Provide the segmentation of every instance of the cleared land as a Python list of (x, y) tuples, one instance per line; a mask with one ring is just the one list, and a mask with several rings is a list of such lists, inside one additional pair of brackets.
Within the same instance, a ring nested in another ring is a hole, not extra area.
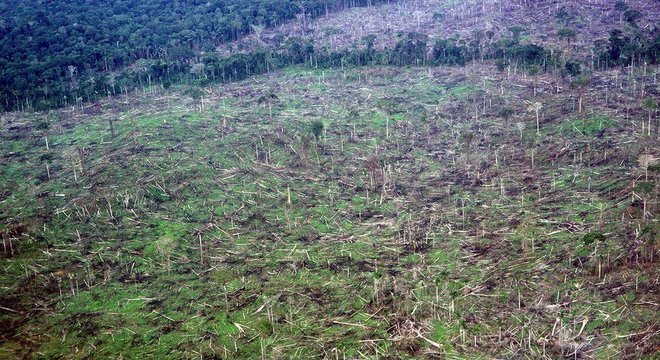
[[(462, 67), (400, 67), (376, 66), (326, 70), (295, 66), (233, 84), (205, 86), (200, 94), (181, 84), (164, 91), (161, 86), (46, 113), (4, 113), (0, 121), (0, 358), (245, 358), (253, 359), (436, 358), (656, 358), (660, 341), (658, 250), (659, 138), (657, 110), (641, 99), (658, 99), (657, 67), (647, 64), (590, 73), (582, 83), (555, 70), (544, 73), (477, 59)], [(372, 9), (355, 9), (311, 22), (310, 34), (321, 44), (338, 30), (357, 39), (374, 32), (440, 29), (434, 14), (442, 12), (450, 22), (439, 36), (466, 35), (479, 24), (503, 40), (512, 24), (524, 24), (523, 42), (536, 41), (583, 62), (583, 72), (589, 72), (590, 47), (582, 46), (608, 34), (605, 25), (624, 26), (620, 16), (602, 3), (566, 4), (578, 33), (572, 45), (555, 37), (557, 4), (529, 7), (513, 1), (500, 10), (497, 2), (410, 1)], [(638, 26), (650, 25), (659, 16), (649, 1), (628, 1), (645, 14)], [(273, 31), (296, 35), (303, 25), (296, 22)], [(367, 11), (372, 17), (363, 21), (363, 33), (349, 26)], [(375, 42), (381, 47), (397, 37), (383, 34)], [(420, 23), (404, 21), (417, 6)], [(247, 37), (242, 46), (249, 51), (255, 39)], [(275, 36), (267, 30), (262, 40)]]
[[(657, 206), (657, 166), (648, 172), (642, 163), (657, 156), (657, 140), (642, 133), (643, 113), (610, 110), (595, 92), (585, 100), (587, 111), (578, 115), (572, 93), (541, 83), (534, 100), (524, 81), (478, 67), (430, 69), (373, 68), (347, 71), (313, 71), (295, 68), (263, 78), (206, 90), (203, 112), (194, 111), (195, 104), (175, 94), (149, 95), (120, 100), (126, 110), (113, 125), (116, 136), (112, 138), (109, 120), (116, 116), (105, 104), (93, 115), (66, 111), (50, 114), (61, 117), (51, 129), (35, 130), (43, 114), (3, 117), (2, 209), (4, 250), (2, 284), (3, 352), (44, 356), (162, 356), (169, 354), (232, 357), (403, 357), (470, 354), (480, 356), (590, 356), (599, 358), (652, 352), (657, 340), (657, 270), (652, 216)], [(506, 125), (496, 111), (505, 103), (522, 104)], [(538, 132), (534, 115), (522, 99), (543, 102)], [(317, 142), (308, 124), (321, 120), (325, 127)], [(609, 96), (612, 103), (635, 95), (625, 89)]]

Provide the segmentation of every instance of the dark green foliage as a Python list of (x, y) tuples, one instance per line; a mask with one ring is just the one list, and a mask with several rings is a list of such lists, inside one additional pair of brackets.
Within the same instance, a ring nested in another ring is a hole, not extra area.
[(643, 99), (641, 103), (642, 107), (648, 111), (653, 111), (658, 109), (658, 100), (653, 98), (649, 98), (651, 97)]
[(484, 30), (476, 29), (471, 32), (472, 38), (469, 44), (470, 51), (472, 54), (472, 58), (475, 59), (482, 56), (482, 42), (485, 37)]
[(509, 62), (505, 59), (501, 58), (503, 59), (498, 59), (495, 61), (495, 65), (500, 72), (504, 71), (507, 67), (509, 64)]
[(472, 143), (475, 137), (474, 131), (466, 130), (461, 132), (460, 136), (464, 151), (469, 152), (471, 149)]
[(586, 75), (577, 78), (572, 81), (571, 84), (574, 87), (579, 89), (588, 87), (591, 82), (591, 77)]
[[(595, 137), (614, 125), (613, 119), (605, 116), (590, 116), (588, 117), (584, 117), (573, 119), (563, 123), (559, 128), (562, 133), (567, 135), (572, 134), (591, 138)], [(577, 90), (583, 92), (584, 88)]]
[[(42, 16), (49, 20), (38, 24), (46, 29), (72, 21), (82, 25), (93, 21), (96, 27), (106, 26), (117, 31), (108, 31), (104, 38), (87, 38), (94, 34), (100, 35), (97, 30), (73, 34), (65, 26), (62, 35), (55, 30), (43, 36), (62, 37), (60, 42), (55, 41), (42, 49), (29, 40), (19, 48), (15, 43), (23, 37), (10, 35), (24, 30), (9, 28), (2, 36), (10, 36), (0, 47), (6, 50), (0, 58), (0, 64), (5, 70), (0, 76), (0, 107), (5, 110), (29, 108), (40, 110), (72, 104), (78, 100), (94, 101), (105, 95), (125, 93), (137, 88), (160, 84), (165, 90), (175, 83), (187, 83), (202, 87), (214, 82), (234, 82), (290, 65), (300, 64), (328, 68), (379, 64), (403, 66), (436, 65), (463, 65), (474, 59), (494, 60), (501, 71), (512, 65), (523, 70), (546, 72), (549, 67), (557, 67), (559, 55), (535, 44), (520, 44), (523, 28), (515, 25), (509, 29), (513, 37), (496, 39), (494, 31), (473, 30), (469, 38), (454, 37), (436, 39), (429, 52), (428, 36), (418, 33), (399, 34), (395, 47), (376, 50), (373, 34), (352, 47), (334, 51), (315, 45), (312, 40), (300, 37), (274, 39), (270, 45), (252, 51), (223, 56), (210, 50), (220, 43), (233, 40), (252, 31), (251, 25), (259, 24), (260, 28), (279, 24), (293, 18), (304, 9), (308, 16), (315, 17), (343, 7), (343, 2), (332, 0), (321, 2), (307, 0), (276, 2), (261, 0), (247, 3), (236, 0), (225, 0), (208, 7), (204, 1), (185, 4), (168, 4), (157, 8), (149, 1), (134, 9), (121, 2), (101, 5), (89, 10), (79, 3), (81, 14), (52, 18), (62, 10), (51, 4), (55, 11)], [(628, 46), (621, 34), (614, 33), (609, 42), (597, 49), (599, 64), (624, 64), (641, 51), (645, 58), (655, 58), (660, 45), (650, 46), (639, 39), (634, 47)], [(30, 12), (20, 5), (11, 12), (13, 19), (31, 18)], [(41, 56), (44, 50), (43, 61), (25, 66), (28, 56)], [(74, 35), (86, 42), (84, 47), (66, 43)], [(352, 1), (349, 6), (361, 6), (386, 2), (380, 1)], [(578, 65), (564, 68), (573, 77), (579, 73)], [(171, 21), (175, 13), (178, 21)]]
[[(499, 70), (503, 70), (512, 62), (516, 62), (524, 68), (533, 65), (540, 66), (542, 71), (546, 70), (547, 66), (551, 65), (555, 62), (554, 58), (550, 56), (550, 52), (539, 45), (533, 44), (519, 44), (517, 40), (504, 39), (489, 44), (481, 48), (481, 42), (486, 34), (477, 30), (472, 33), (473, 38), (468, 47), (464, 40), (456, 37), (436, 40), (432, 50), (433, 62), (439, 65), (463, 65), (468, 61), (480, 56), (486, 59), (496, 60), (496, 64)], [(511, 31), (518, 35), (524, 30), (519, 27), (513, 27)]]
[(274, 93), (272, 89), (265, 94), (261, 96), (256, 101), (260, 104), (275, 103), (279, 101), (279, 97)]
[(627, 4), (623, 1), (617, 1), (614, 6), (615, 10), (619, 11), (623, 11), (622, 12), (628, 9), (628, 8)]
[(581, 71), (581, 67), (579, 62), (570, 60), (567, 60), (562, 70), (562, 75), (567, 76), (565, 75), (575, 76), (579, 75)]
[(642, 228), (641, 235), (651, 240), (651, 244), (656, 242), (658, 238), (657, 234), (658, 226), (656, 225), (649, 224)]
[(40, 159), (45, 162), (50, 163), (51, 163), (53, 159), (53, 155), (51, 153), (47, 153), (42, 155), (41, 155)]
[(496, 33), (492, 30), (488, 30), (487, 32), (486, 30), (486, 37), (490, 40), (492, 40), (495, 34)]
[(41, 131), (46, 130), (50, 128), (50, 124), (48, 120), (42, 119), (40, 120), (35, 122), (34, 125), (34, 129), (37, 130)]
[(563, 28), (558, 31), (557, 35), (560, 40), (562, 39), (566, 40), (568, 44), (575, 38), (577, 34), (576, 31), (570, 28)]
[(606, 240), (606, 238), (602, 233), (598, 232), (592, 232), (585, 234), (583, 237), (583, 241), (585, 245), (588, 245), (592, 244), (597, 241), (602, 242)]
[(508, 130), (508, 127), (510, 119), (513, 115), (514, 114), (514, 110), (510, 107), (507, 106), (500, 109), (498, 113), (498, 117), (504, 118), (505, 122), (505, 131)]
[(382, 98), (384, 99), (379, 99), (376, 103), (378, 108), (385, 112), (386, 113), (390, 116), (396, 114), (401, 113), (401, 110), (398, 102), (395, 101), (387, 98)]
[(527, 45), (519, 46), (513, 48), (512, 55), (515, 58), (529, 64), (540, 64), (546, 58), (546, 54), (545, 49), (540, 46), (532, 44)]
[[(387, 0), (355, 0), (348, 2), (337, 0), (255, 0), (249, 1), (237, 0), (166, 2), (154, 0), (134, 1), (48, 1), (37, 4), (23, 0), (11, 0), (0, 3), (0, 11), (3, 15), (0, 34), (0, 110), (15, 110), (27, 103), (36, 111), (72, 103), (74, 99), (97, 100), (100, 96), (128, 91), (133, 88), (178, 80), (181, 74), (189, 71), (189, 62), (203, 52), (210, 53), (220, 44), (236, 40), (253, 31), (251, 26), (274, 27), (293, 19), (304, 10), (309, 18), (313, 18), (348, 7), (374, 5)], [(227, 64), (221, 64), (213, 70), (213, 77), (221, 76), (223, 80), (244, 78), (247, 73), (257, 73), (267, 66), (264, 54), (245, 59), (240, 56), (230, 58)], [(303, 46), (301, 52), (310, 51)], [(299, 58), (294, 58), (295, 63), (301, 62)]]
[(507, 118), (511, 117), (514, 113), (514, 111), (512, 108), (508, 107), (504, 107), (498, 112), (498, 116), (503, 118)]
[(203, 91), (200, 88), (196, 87), (191, 87), (187, 89), (186, 88), (185, 94), (195, 100), (199, 100), (202, 96), (203, 95)]
[(636, 26), (636, 21), (640, 18), (642, 17), (642, 13), (639, 11), (635, 9), (628, 9), (624, 11), (623, 16), (626, 21), (627, 22), (634, 26)]
[(161, 203), (169, 200), (169, 195), (160, 188), (155, 186), (151, 186), (146, 193), (147, 197), (148, 197), (154, 200), (159, 203)]
[(465, 46), (461, 46), (457, 38), (449, 38), (447, 39), (438, 39), (433, 46), (433, 57), (436, 64), (451, 65), (464, 65), (466, 61), (466, 55), (468, 50)]
[(416, 64), (424, 64), (427, 45), (427, 36), (419, 33), (411, 32), (397, 43), (397, 44), (392, 52), (392, 57), (396, 65)]
[(535, 64), (534, 65), (530, 65), (527, 70), (529, 76), (535, 76), (541, 73), (541, 70), (539, 66)]
[(610, 60), (616, 62), (620, 60), (622, 50), (624, 46), (629, 40), (622, 38), (623, 33), (619, 30), (615, 29), (610, 32), (609, 42), (608, 49), (608, 53)]
[(509, 28), (509, 31), (512, 33), (513, 39), (515, 42), (519, 42), (520, 38), (520, 35), (526, 30), (522, 27), (517, 25)]
[(652, 183), (642, 182), (640, 183), (639, 183), (635, 186), (634, 191), (644, 194), (649, 194), (654, 191), (654, 186)]
[(433, 14), (433, 20), (438, 21), (445, 19), (446, 15), (445, 13), (437, 12)]
[(44, 111), (50, 109), (54, 107), (54, 105), (52, 101), (48, 99), (39, 99), (33, 106), (35, 111)]
[(657, 64), (660, 51), (660, 35), (646, 36), (641, 32), (635, 32), (629, 35), (618, 29), (615, 29), (609, 32), (609, 37), (607, 41), (601, 40), (594, 42), (594, 51), (597, 56), (597, 68), (601, 69), (610, 68), (616, 66), (627, 66), (633, 63), (641, 63), (646, 62), (650, 64)]
[(196, 86), (203, 87), (208, 85), (211, 84), (211, 80), (207, 78), (202, 78), (204, 79), (197, 79), (197, 80), (193, 82)]
[(316, 120), (318, 121), (313, 121), (310, 125), (310, 130), (311, 132), (314, 136), (317, 142), (318, 142), (323, 131), (324, 127), (324, 125), (322, 121)]
[(570, 15), (566, 10), (566, 9), (562, 7), (556, 14), (555, 17), (556, 18), (558, 22), (562, 22), (566, 23), (570, 21), (571, 16)]

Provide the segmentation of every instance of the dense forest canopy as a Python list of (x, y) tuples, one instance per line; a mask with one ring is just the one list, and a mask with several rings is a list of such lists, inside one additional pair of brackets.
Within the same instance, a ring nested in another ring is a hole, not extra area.
[(105, 78), (109, 73), (133, 64), (138, 59), (158, 59), (182, 66), (203, 51), (210, 52), (219, 44), (232, 41), (252, 31), (254, 27), (274, 27), (291, 20), (304, 11), (307, 16), (314, 17), (346, 7), (371, 5), (386, 1), (372, 0), (235, 0), (171, 2), (158, 0), (36, 1), (11, 0), (0, 3), (0, 13), (4, 14), (0, 21), (0, 83), (2, 102), (5, 109), (16, 108), (21, 101), (27, 102), (29, 108), (31, 100), (42, 99), (41, 108), (59, 104), (63, 96), (91, 98), (93, 94), (108, 90), (108, 84), (113, 86), (114, 80)]
[[(636, 25), (642, 14), (623, 3), (615, 9), (625, 21), (625, 28), (611, 30), (609, 38), (597, 40), (593, 45), (591, 59), (574, 59), (542, 44), (531, 44), (522, 39), (525, 29), (517, 25), (497, 32), (476, 28), (468, 35), (445, 37), (413, 32), (384, 35), (396, 38), (396, 44), (390, 48), (378, 49), (374, 47), (374, 35), (366, 36), (358, 43), (344, 49), (329, 49), (303, 36), (280, 36), (255, 48), (244, 49), (236, 39), (293, 21), (304, 24), (309, 20), (341, 9), (395, 2), (391, 0), (232, 0), (173, 2), (153, 0), (145, 1), (41, 1), (36, 3), (18, 0), (0, 3), (0, 10), (5, 16), (0, 22), (0, 110), (42, 110), (83, 101), (93, 101), (103, 96), (126, 92), (156, 83), (166, 85), (184, 81), (202, 84), (211, 81), (234, 81), (292, 64), (306, 64), (317, 67), (338, 67), (374, 64), (403, 66), (414, 65), (461, 65), (476, 59), (493, 59), (502, 70), (510, 65), (535, 68), (546, 72), (550, 68), (575, 77), (580, 71), (580, 61), (593, 69), (642, 63), (657, 64), (660, 42), (657, 30), (640, 29)], [(566, 26), (556, 36), (570, 43), (577, 35), (564, 8), (556, 10), (556, 21)], [(231, 43), (229, 55), (216, 51), (220, 45)], [(435, 13), (433, 19), (440, 22), (447, 21), (443, 13)]]

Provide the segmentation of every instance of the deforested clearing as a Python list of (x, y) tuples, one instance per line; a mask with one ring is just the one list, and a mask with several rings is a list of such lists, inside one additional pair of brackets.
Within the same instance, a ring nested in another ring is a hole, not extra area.
[(393, 0), (389, 1), (215, 1), (165, 4), (152, 0), (134, 8), (122, 1), (100, 1), (88, 14), (64, 16), (69, 5), (82, 10), (93, 5), (12, 1), (0, 6), (8, 15), (1, 23), (0, 196), (0, 358), (405, 359), (657, 359), (660, 350), (659, 245), (660, 134), (658, 69), (660, 8), (656, 1)]

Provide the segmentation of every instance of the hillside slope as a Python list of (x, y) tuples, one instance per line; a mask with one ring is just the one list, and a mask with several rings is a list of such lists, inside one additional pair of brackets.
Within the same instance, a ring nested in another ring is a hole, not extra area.
[[(593, 42), (598, 39), (608, 39), (610, 30), (616, 28), (623, 29), (629, 26), (621, 10), (617, 10), (614, 2), (603, 2), (591, 1), (576, 3), (567, 1), (461, 1), (426, 0), (422, 1), (408, 1), (375, 8), (357, 8), (321, 17), (309, 23), (294, 21), (259, 34), (252, 34), (231, 45), (235, 49), (251, 49), (266, 43), (274, 45), (289, 37), (309, 38), (319, 47), (335, 50), (354, 46), (370, 35), (376, 36), (375, 45), (379, 48), (396, 46), (397, 34), (404, 35), (413, 31), (430, 37), (430, 43), (438, 38), (460, 37), (468, 41), (472, 39), (475, 30), (494, 33), (491, 39), (483, 40), (490, 42), (510, 35), (510, 27), (521, 26), (526, 41), (565, 50), (569, 47), (556, 34), (564, 27), (574, 28), (577, 32), (576, 37), (572, 42), (571, 50), (583, 56), (590, 56)], [(660, 14), (654, 1), (626, 1), (627, 6), (644, 14), (636, 20), (636, 26), (651, 33), (657, 32)], [(220, 50), (228, 51), (225, 46), (219, 46)]]
[[(657, 63), (594, 65), (582, 45), (606, 36), (622, 23), (602, 23), (589, 34), (580, 33), (570, 46), (547, 35), (566, 25), (556, 25), (557, 9), (580, 12), (571, 22), (620, 18), (600, 2), (579, 7), (569, 2), (543, 2), (534, 9), (509, 1), (501, 13), (496, 2), (475, 3), (419, 1), (381, 6), (370, 15), (391, 17), (390, 27), (415, 26), (415, 6), (421, 11), (420, 31), (432, 26), (433, 14), (444, 10), (446, 35), (472, 33), (476, 24), (497, 23), (501, 31), (493, 37), (512, 37), (506, 9), (517, 19), (540, 10), (539, 17), (525, 20), (519, 46), (537, 43), (581, 63), (577, 74), (565, 73), (565, 60), (547, 68), (503, 58), (468, 61), (462, 66), (404, 66), (380, 65), (316, 68), (313, 64), (289, 66), (227, 84), (156, 86), (48, 112), (17, 112), (0, 114), (0, 317), (0, 358), (375, 358), (543, 358), (657, 358), (660, 329), (658, 321), (658, 197), (660, 186)], [(351, 34), (359, 8), (310, 21), (310, 36), (330, 26)], [(647, 32), (659, 15), (652, 2), (627, 2), (643, 14), (634, 24)], [(262, 41), (297, 32), (295, 23), (272, 33), (264, 31)], [(385, 28), (367, 31), (389, 39)], [(250, 49), (250, 37), (233, 48)], [(627, 22), (622, 37), (637, 31)], [(365, 30), (379, 22), (366, 19)]]

